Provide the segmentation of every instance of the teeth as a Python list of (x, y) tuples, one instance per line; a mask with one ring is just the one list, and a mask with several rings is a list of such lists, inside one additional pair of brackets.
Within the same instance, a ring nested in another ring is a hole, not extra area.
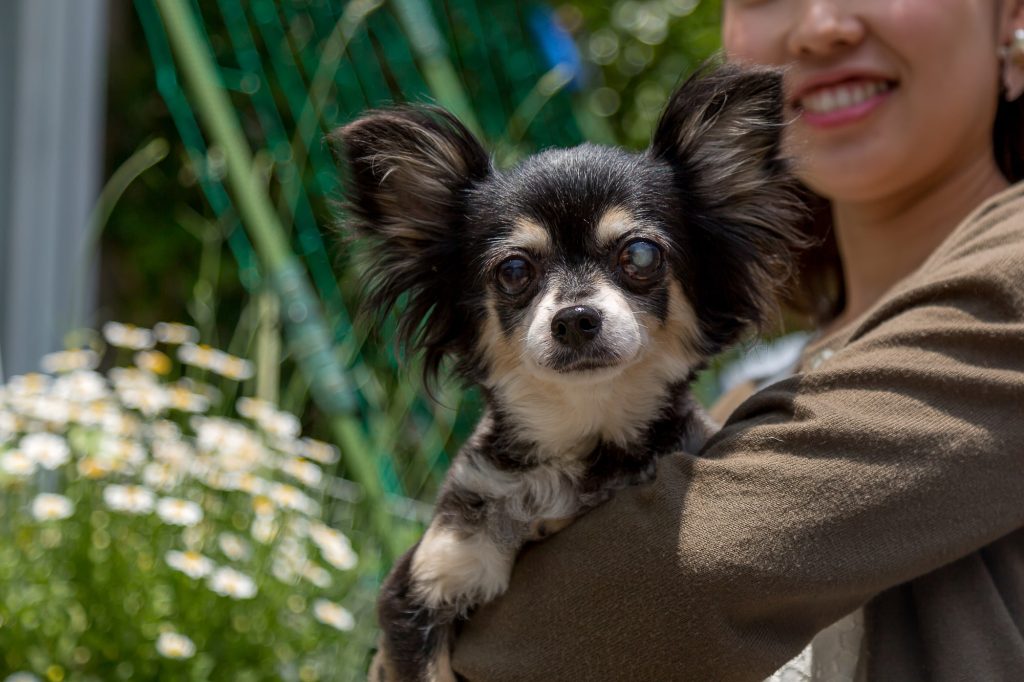
[(870, 82), (845, 83), (819, 90), (802, 98), (800, 103), (805, 110), (815, 113), (828, 113), (860, 104), (880, 93), (890, 90), (888, 83), (881, 81), (873, 81)]

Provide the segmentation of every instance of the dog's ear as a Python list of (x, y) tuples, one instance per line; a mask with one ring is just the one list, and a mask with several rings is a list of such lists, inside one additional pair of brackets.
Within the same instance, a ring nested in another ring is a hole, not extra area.
[(648, 154), (672, 166), (678, 197), (683, 204), (695, 272), (696, 296), (694, 303), (709, 353), (716, 353), (752, 327), (764, 328), (777, 312), (776, 293), (790, 278), (797, 253), (803, 242), (799, 228), (804, 214), (797, 183), (780, 152), (784, 108), (782, 74), (777, 70), (726, 65), (705, 67), (692, 76), (673, 95), (656, 128)]
[(329, 138), (349, 173), (344, 179), (348, 231), (369, 241), (366, 306), (376, 314), (385, 314), (405, 294), (408, 301), (398, 327), (399, 340), (412, 350), (424, 350), (427, 379), (434, 377), (442, 359), (465, 329), (458, 303), (467, 269), (462, 249), (466, 191), (491, 172), (490, 158), (477, 140), (454, 116), (437, 107), (419, 106), (374, 111), (332, 133)]

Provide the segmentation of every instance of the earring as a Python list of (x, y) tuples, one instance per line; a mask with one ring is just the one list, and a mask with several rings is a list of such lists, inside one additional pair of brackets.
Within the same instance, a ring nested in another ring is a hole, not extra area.
[(1004, 46), (1000, 51), (1003, 62), (1003, 81), (1006, 92), (1005, 97), (1007, 101), (1014, 101), (1024, 93), (1024, 28), (1019, 28), (1014, 31), (1013, 42), (1008, 46)]

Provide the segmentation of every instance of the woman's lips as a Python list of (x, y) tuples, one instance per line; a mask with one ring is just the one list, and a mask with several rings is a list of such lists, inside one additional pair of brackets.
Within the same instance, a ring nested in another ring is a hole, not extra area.
[(864, 118), (884, 102), (895, 87), (893, 82), (881, 79), (870, 79), (858, 78), (821, 86), (805, 91), (796, 102), (796, 108), (802, 119), (811, 126), (821, 128), (831, 128), (855, 122)]

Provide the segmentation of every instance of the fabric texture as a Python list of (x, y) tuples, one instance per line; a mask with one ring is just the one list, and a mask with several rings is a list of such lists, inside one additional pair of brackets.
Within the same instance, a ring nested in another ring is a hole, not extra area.
[(624, 491), (559, 534), (522, 551), (507, 594), (480, 609), (464, 627), (453, 658), (455, 670), (468, 681), (655, 680), (738, 682), (762, 680), (800, 652), (824, 627), (864, 606), (865, 635), (859, 674), (869, 681), (1023, 680), (1024, 671), (1024, 184), (1018, 184), (982, 205), (917, 270), (888, 293), (866, 316), (831, 341), (835, 351), (821, 364), (768, 387), (744, 402), (698, 457), (682, 452), (662, 459), (655, 483)]

